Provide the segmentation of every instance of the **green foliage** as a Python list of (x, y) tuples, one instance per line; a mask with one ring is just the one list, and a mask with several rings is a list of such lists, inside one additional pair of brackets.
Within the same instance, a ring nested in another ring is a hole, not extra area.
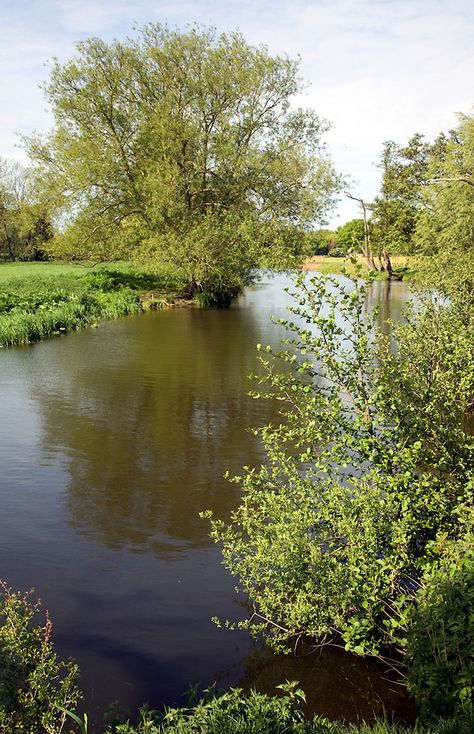
[(381, 159), (382, 180), (380, 195), (376, 198), (372, 209), (378, 248), (393, 253), (410, 254), (414, 251), (413, 237), (419, 214), (421, 202), (423, 185), (427, 174), (428, 156), (431, 150), (430, 145), (424, 142), (421, 134), (415, 134), (403, 148), (391, 140), (384, 144)]
[(51, 222), (53, 207), (44, 188), (38, 186), (32, 170), (22, 167), (19, 163), (0, 158), (0, 259), (17, 260), (44, 259), (46, 244), (53, 236), (53, 228)]
[[(453, 291), (450, 304), (430, 296), (407, 316), (407, 322), (388, 337), (378, 334), (366, 305), (366, 286), (355, 280), (350, 289), (329, 278), (299, 278), (289, 321), (281, 320), (288, 333), (284, 352), (262, 349), (262, 363), (266, 371), (258, 397), (268, 396), (281, 402), (281, 423), (259, 429), (268, 458), (261, 468), (250, 468), (234, 480), (242, 484), (243, 498), (230, 523), (212, 521), (212, 536), (222, 544), (225, 565), (236, 575), (254, 610), (242, 626), (264, 637), (279, 650), (307, 635), (322, 643), (341, 639), (354, 653), (380, 656), (401, 668), (418, 603), (418, 591), (430, 598), (428, 569), (442, 559), (442, 540), (457, 546), (471, 527), (474, 473), (474, 440), (465, 429), (464, 417), (470, 409), (474, 387), (474, 310)], [(452, 690), (444, 692), (449, 699), (458, 695), (454, 673)], [(452, 640), (462, 652), (462, 634)], [(411, 679), (417, 693), (417, 677)]]
[(89, 729), (88, 724), (88, 717), (85, 712), (81, 717), (72, 711), (63, 707), (59, 708), (71, 719), (76, 723), (79, 730), (80, 734), (88, 734)]
[(0, 601), (0, 730), (9, 734), (59, 734), (66, 731), (66, 716), (60, 707), (74, 707), (81, 696), (76, 684), (79, 669), (73, 664), (60, 662), (55, 654), (51, 638), (52, 626), (47, 613), (43, 624), (39, 620), (39, 603), (30, 603), (28, 596), (14, 593), (2, 583)]
[(28, 292), (19, 300), (16, 293), (11, 291), (3, 294), (0, 303), (0, 347), (35, 342), (47, 337), (76, 330), (91, 323), (104, 319), (116, 318), (120, 316), (142, 312), (138, 294), (130, 289), (123, 288), (117, 291), (101, 292), (92, 288), (72, 293), (57, 287), (53, 290)]
[[(342, 254), (346, 254), (350, 252), (354, 252), (358, 253), (363, 251), (364, 241), (364, 223), (363, 219), (352, 219), (336, 229), (336, 238), (337, 248)], [(334, 254), (332, 250), (330, 254)]]
[(309, 110), (294, 109), (289, 102), (301, 89), (297, 63), (285, 57), (271, 57), (266, 48), (248, 45), (239, 33), (222, 34), (197, 28), (183, 34), (158, 25), (145, 26), (135, 41), (106, 43), (94, 38), (79, 44), (77, 57), (64, 64), (55, 63), (47, 92), (56, 124), (47, 140), (31, 139), (28, 144), (31, 157), (38, 162), (45, 186), (54, 185), (57, 199), (68, 226), (55, 243), (54, 255), (101, 260), (134, 257), (164, 261), (185, 268), (190, 286), (207, 294), (231, 293), (244, 285), (253, 268), (263, 264), (284, 267), (293, 261), (294, 247), (287, 242), (288, 227), (303, 230), (323, 216), (339, 183), (320, 141), (328, 125)]
[(372, 206), (375, 244), (378, 249), (395, 253), (410, 254), (421, 251), (426, 254), (448, 253), (455, 254), (472, 249), (474, 242), (474, 121), (473, 115), (459, 115), (459, 125), (448, 135), (440, 134), (432, 144), (425, 143), (421, 134), (415, 134), (404, 147), (390, 141), (384, 144), (380, 166), (382, 173), (381, 191)]
[(454, 255), (474, 249), (474, 115), (460, 115), (458, 128), (450, 133), (449, 138), (442, 138), (434, 148), (430, 157), (427, 175), (427, 184), (423, 189), (423, 201), (424, 207), (418, 223), (416, 235), (418, 246), (426, 253), (450, 252)]
[(253, 691), (246, 697), (240, 689), (230, 689), (230, 691), (217, 695), (210, 692), (193, 707), (185, 708), (169, 708), (159, 712), (143, 710), (137, 727), (129, 723), (116, 726), (112, 731), (117, 734), (134, 734), (140, 732), (150, 732), (150, 734), (176, 734), (214, 732), (225, 732), (229, 734), (285, 734), (283, 732), (304, 731), (303, 718), (302, 713), (292, 704), (296, 696), (291, 692), (279, 697), (272, 697)]
[(146, 708), (141, 711), (138, 723), (134, 724), (129, 722), (112, 726), (104, 734), (373, 734), (405, 734), (409, 731), (413, 734), (470, 734), (473, 719), (469, 717), (433, 722), (428, 728), (418, 725), (409, 728), (386, 721), (378, 721), (373, 723), (347, 724), (316, 716), (311, 720), (305, 720), (301, 711), (298, 707), (298, 694), (302, 693), (295, 688), (297, 684), (288, 683), (278, 687), (283, 690), (284, 695), (270, 696), (253, 691), (246, 695), (239, 689), (233, 689), (220, 695), (210, 692), (194, 706), (182, 708), (169, 708), (162, 711), (151, 711)]
[(306, 235), (305, 248), (308, 255), (327, 255), (331, 249), (335, 247), (336, 243), (336, 232), (325, 229), (309, 231)]
[(427, 566), (421, 580), (421, 587), (417, 595), (417, 607), (413, 617), (408, 636), (409, 676), (410, 687), (417, 692), (417, 699), (425, 716), (450, 714), (454, 710), (465, 710), (472, 713), (474, 704), (474, 534), (471, 529), (474, 525), (471, 517), (467, 534), (457, 542), (440, 538), (436, 551), (437, 559)]

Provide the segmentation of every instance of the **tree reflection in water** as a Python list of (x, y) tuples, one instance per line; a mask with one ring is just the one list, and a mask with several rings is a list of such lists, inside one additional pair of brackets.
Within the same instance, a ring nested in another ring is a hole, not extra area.
[[(278, 345), (282, 329), (269, 321), (271, 315), (284, 316), (287, 297), (283, 292), (283, 276), (250, 289), (235, 307), (225, 310), (173, 310), (120, 320), (21, 350), (10, 350), (0, 354), (4, 421), (0, 424), (1, 500), (0, 538), (4, 577), (20, 589), (34, 585), (53, 614), (59, 653), (76, 657), (83, 671), (87, 698), (99, 711), (116, 698), (133, 708), (147, 698), (153, 704), (182, 702), (181, 695), (191, 683), (211, 684), (218, 674), (223, 685), (257, 685), (267, 689), (287, 678), (298, 677), (317, 703), (317, 711), (348, 713), (366, 705), (367, 712), (380, 698), (388, 707), (399, 706), (376, 670), (332, 650), (305, 662), (262, 653), (245, 634), (217, 630), (210, 620), (211, 615), (234, 618), (245, 613), (236, 603), (233, 584), (220, 563), (219, 550), (211, 545), (207, 523), (199, 518), (199, 511), (209, 508), (225, 519), (238, 501), (237, 488), (223, 479), (223, 472), (238, 473), (242, 465), (262, 462), (261, 444), (248, 428), (277, 418), (275, 404), (251, 399), (246, 393), (251, 385), (247, 375), (258, 370), (256, 343)], [(402, 284), (393, 284), (389, 299), (385, 283), (375, 283), (369, 298), (382, 304), (384, 317), (398, 318), (398, 309), (406, 294)]]

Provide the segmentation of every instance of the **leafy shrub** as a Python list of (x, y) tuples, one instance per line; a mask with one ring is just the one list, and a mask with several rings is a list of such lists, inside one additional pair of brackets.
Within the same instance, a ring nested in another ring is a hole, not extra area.
[(0, 731), (10, 734), (59, 734), (65, 731), (66, 715), (59, 707), (71, 708), (75, 706), (81, 695), (77, 687), (78, 667), (70, 662), (66, 663), (58, 661), (51, 638), (52, 626), (47, 612), (44, 623), (39, 622), (40, 603), (30, 603), (28, 596), (13, 592), (2, 582), (0, 600)]
[(474, 700), (474, 534), (469, 532), (458, 542), (439, 540), (441, 557), (427, 567), (421, 582), (421, 587), (417, 595), (417, 604), (408, 633), (409, 685), (416, 693), (418, 701), (425, 717), (433, 714), (446, 715), (458, 711), (472, 711)]
[[(382, 657), (404, 672), (407, 637), (421, 591), (437, 561), (436, 550), (443, 542), (457, 544), (472, 524), (474, 473), (474, 441), (462, 424), (474, 393), (474, 311), (453, 297), (449, 305), (430, 298), (389, 338), (378, 332), (367, 308), (366, 287), (354, 279), (351, 289), (333, 279), (317, 277), (309, 281), (301, 277), (288, 321), (280, 320), (287, 329), (286, 347), (278, 353), (269, 347), (261, 349), (265, 372), (255, 396), (277, 398), (280, 408), (279, 424), (260, 428), (267, 455), (266, 463), (235, 478), (243, 490), (242, 500), (229, 523), (213, 520), (212, 535), (223, 547), (224, 563), (239, 580), (240, 589), (249, 597), (253, 615), (240, 625), (263, 637), (277, 649), (287, 649), (306, 635), (323, 643), (342, 639), (348, 651)], [(449, 697), (466, 695), (465, 674), (472, 669), (464, 656), (472, 652), (469, 646), (458, 649), (462, 661), (455, 672), (452, 658)], [(415, 696), (421, 673), (412, 680)], [(437, 582), (432, 590), (433, 598), (441, 591)], [(455, 624), (459, 624), (463, 613), (460, 606)], [(422, 644), (413, 653), (425, 655)], [(433, 601), (427, 591), (425, 606)]]

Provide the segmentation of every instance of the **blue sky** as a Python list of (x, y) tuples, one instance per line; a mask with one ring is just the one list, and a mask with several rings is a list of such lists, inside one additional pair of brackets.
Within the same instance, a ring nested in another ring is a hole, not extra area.
[[(19, 133), (48, 130), (51, 121), (39, 84), (48, 78), (47, 59), (71, 57), (76, 41), (95, 35), (109, 40), (133, 34), (133, 27), (157, 21), (180, 27), (193, 22), (216, 26), (220, 30), (239, 28), (249, 42), (266, 44), (271, 52), (300, 56), (302, 73), (310, 85), (298, 103), (312, 107), (334, 125), (326, 140), (338, 170), (352, 178), (352, 191), (369, 199), (376, 194), (379, 178), (376, 164), (384, 140), (393, 139), (402, 143), (415, 131), (423, 132), (429, 138), (456, 125), (455, 112), (472, 112), (474, 101), (474, 5), (472, 0), (243, 0), (236, 2), (208, 0), (0, 0), (0, 155), (24, 160), (24, 154), (17, 146)], [(331, 223), (336, 224), (358, 214), (355, 204), (343, 200)]]

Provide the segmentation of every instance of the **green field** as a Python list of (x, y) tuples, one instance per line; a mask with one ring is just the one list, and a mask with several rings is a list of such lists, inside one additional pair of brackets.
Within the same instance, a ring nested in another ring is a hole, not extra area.
[(9, 262), (0, 264), (0, 347), (31, 343), (47, 337), (72, 331), (103, 320), (141, 312), (149, 305), (160, 307), (177, 298), (184, 285), (184, 280), (181, 274), (163, 267), (152, 270), (127, 263), (102, 264), (96, 267), (59, 262)]
[(44, 278), (42, 277), (73, 275), (79, 277), (88, 273), (95, 272), (102, 270), (109, 270), (125, 272), (134, 268), (130, 263), (121, 262), (117, 263), (105, 263), (98, 265), (83, 263), (77, 264), (68, 262), (52, 261), (47, 262), (0, 262), (0, 282), (7, 280), (14, 279), (35, 277)]
[[(358, 258), (357, 267), (351, 259), (344, 257), (333, 257), (325, 255), (316, 255), (307, 259), (304, 264), (304, 269), (311, 271), (320, 272), (324, 274), (346, 274), (351, 276), (357, 274), (357, 268), (361, 268), (362, 275), (368, 274), (368, 269), (362, 258)], [(391, 260), (393, 268), (396, 271), (408, 269), (404, 277), (408, 277), (411, 267), (410, 257), (405, 256), (393, 256)], [(386, 277), (384, 273), (379, 273), (376, 277)]]

